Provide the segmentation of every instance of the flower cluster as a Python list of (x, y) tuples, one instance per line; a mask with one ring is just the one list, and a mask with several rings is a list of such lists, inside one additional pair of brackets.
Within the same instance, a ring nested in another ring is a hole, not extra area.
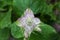
[[(38, 27), (41, 22), (39, 21), (41, 20), (35, 17), (34, 16), (33, 11), (31, 9), (27, 8), (26, 11), (25, 11), (23, 16), (17, 20), (19, 23), (17, 25), (24, 28), (25, 32), (24, 30), (24, 34), (25, 38), (28, 38), (33, 30), (36, 29), (36, 31), (40, 31), (42, 30)], [(24, 40), (25, 40), (25, 39), (24, 38)]]

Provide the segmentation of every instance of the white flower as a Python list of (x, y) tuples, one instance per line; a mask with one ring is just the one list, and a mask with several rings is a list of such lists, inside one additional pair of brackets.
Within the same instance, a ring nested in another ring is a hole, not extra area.
[[(33, 11), (32, 10), (28, 8), (29, 9), (26, 9), (25, 13), (24, 11), (24, 16), (23, 16), (17, 20), (19, 23), (17, 25), (24, 28), (25, 29), (24, 34), (25, 38), (28, 38), (33, 30), (36, 29), (37, 31), (41, 31), (41, 30), (38, 26), (41, 22), (40, 23), (40, 19), (34, 17)], [(24, 38), (24, 40), (25, 40), (25, 39)]]

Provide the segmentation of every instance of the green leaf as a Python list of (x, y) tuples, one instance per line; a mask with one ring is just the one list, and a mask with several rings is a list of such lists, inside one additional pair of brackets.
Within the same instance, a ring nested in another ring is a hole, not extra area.
[[(19, 12), (16, 14), (20, 15), (19, 14), (25, 13), (24, 12), (27, 8), (31, 8), (35, 14), (37, 13), (40, 8), (40, 4), (41, 4), (42, 6), (42, 1), (44, 5), (45, 1), (46, 0), (40, 1), (42, 0), (14, 0), (13, 3), (13, 7), (16, 12)], [(40, 3), (40, 2), (41, 2), (41, 3)]]
[(10, 26), (11, 22), (11, 10), (7, 11), (9, 12), (3, 13), (0, 12), (0, 28), (3, 28), (8, 27), (9, 24)]
[(60, 11), (60, 2), (58, 2), (57, 1), (56, 6)]
[(9, 35), (10, 37), (9, 33), (9, 29), (5, 28), (6, 29), (0, 29), (0, 40), (9, 40)]
[(11, 33), (13, 37), (18, 38), (24, 37), (24, 29), (20, 27), (17, 26), (16, 23), (13, 23), (11, 26)]
[(1, 0), (6, 4), (7, 4), (11, 5), (13, 1), (14, 0)]
[(57, 34), (55, 30), (55, 29), (50, 26), (45, 24), (41, 24), (40, 27), (42, 31), (40, 33), (38, 32), (33, 32), (30, 37), (29, 40), (56, 40), (57, 38)]
[(52, 5), (48, 5), (45, 3), (41, 5), (40, 6), (39, 14), (40, 12), (42, 15), (42, 16), (46, 14), (50, 16), (51, 18), (51, 20), (56, 20), (56, 16), (53, 11), (54, 6)]

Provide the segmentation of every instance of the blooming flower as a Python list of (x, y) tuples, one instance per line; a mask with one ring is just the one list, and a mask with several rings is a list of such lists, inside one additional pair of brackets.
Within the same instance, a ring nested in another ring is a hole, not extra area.
[[(27, 38), (30, 36), (31, 32), (35, 29), (38, 31), (40, 31), (42, 30), (38, 27), (41, 22), (40, 21), (38, 18), (34, 17), (33, 11), (31, 9), (27, 8), (26, 11), (25, 11), (23, 16), (17, 20), (19, 23), (17, 25), (24, 28), (25, 32), (24, 30), (24, 34), (25, 38)], [(27, 39), (23, 39), (25, 40)]]

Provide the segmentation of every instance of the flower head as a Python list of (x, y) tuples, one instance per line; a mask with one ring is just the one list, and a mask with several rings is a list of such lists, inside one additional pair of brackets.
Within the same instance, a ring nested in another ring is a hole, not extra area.
[(33, 30), (33, 29), (37, 29), (38, 31), (42, 31), (41, 30), (38, 26), (41, 22), (39, 21), (41, 20), (35, 17), (34, 18), (34, 14), (32, 10), (28, 8), (27, 8), (25, 12), (24, 11), (24, 16), (23, 16), (17, 20), (19, 23), (17, 25), (24, 28), (25, 29), (24, 34), (25, 38), (28, 38), (31, 33)]

